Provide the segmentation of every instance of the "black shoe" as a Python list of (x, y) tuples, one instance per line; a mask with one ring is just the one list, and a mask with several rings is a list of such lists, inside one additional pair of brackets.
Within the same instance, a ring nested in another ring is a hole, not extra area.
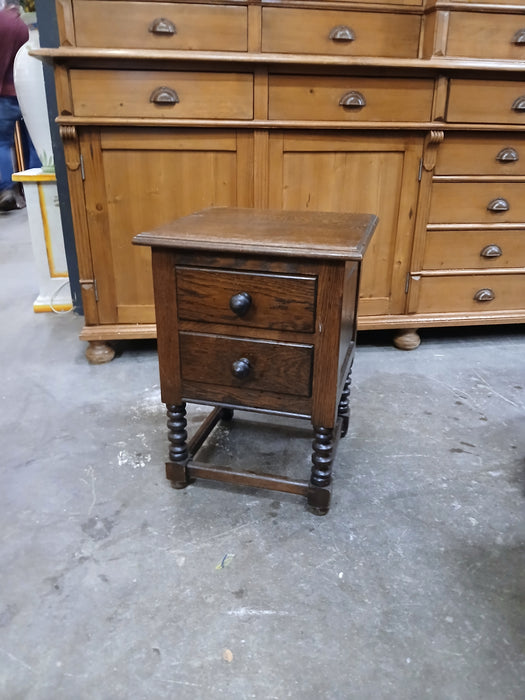
[(0, 190), (0, 211), (9, 211), (17, 209), (17, 203), (15, 195), (12, 189), (8, 189)]

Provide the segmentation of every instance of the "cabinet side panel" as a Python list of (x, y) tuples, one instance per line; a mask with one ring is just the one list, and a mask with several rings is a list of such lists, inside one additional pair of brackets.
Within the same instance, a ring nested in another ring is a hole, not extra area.
[(157, 325), (157, 341), (162, 400), (165, 404), (177, 404), (181, 402), (180, 381), (180, 362), (179, 337), (177, 323), (177, 300), (175, 276), (175, 255), (168, 251), (153, 249), (151, 253), (154, 271), (155, 300), (158, 320)]
[(319, 271), (316, 325), (316, 344), (313, 374), (312, 419), (313, 426), (329, 428), (335, 426), (338, 398), (338, 391), (340, 372), (340, 353), (344, 355), (346, 351), (341, 345), (341, 325), (343, 306), (343, 296), (345, 280), (345, 263), (327, 263), (321, 265)]

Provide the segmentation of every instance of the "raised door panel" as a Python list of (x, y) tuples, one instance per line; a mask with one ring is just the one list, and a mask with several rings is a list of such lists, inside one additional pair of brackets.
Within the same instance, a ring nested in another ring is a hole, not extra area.
[(149, 249), (133, 246), (131, 240), (137, 234), (207, 206), (253, 206), (251, 168), (253, 156), (252, 138), (250, 132), (152, 129), (106, 129), (85, 130), (81, 135), (81, 146), (84, 162), (86, 203), (90, 243), (98, 297), (98, 323), (105, 324), (153, 323), (155, 319), (150, 254)]
[(421, 152), (421, 141), (417, 136), (399, 134), (394, 136), (384, 134), (366, 135), (359, 132), (328, 132), (321, 134), (298, 132), (274, 132), (270, 134), (270, 171), (268, 204), (270, 208), (293, 210), (310, 210), (369, 213), (379, 216), (379, 222), (363, 262), (360, 291), (359, 314), (365, 316), (399, 314), (405, 310), (405, 285), (412, 242), (418, 187), (418, 171)]

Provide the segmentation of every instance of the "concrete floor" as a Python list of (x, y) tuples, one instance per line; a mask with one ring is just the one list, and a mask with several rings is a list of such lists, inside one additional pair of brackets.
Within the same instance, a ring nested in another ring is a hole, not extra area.
[[(525, 422), (525, 333), (521, 327), (424, 331), (421, 348), (409, 353), (392, 348), (390, 333), (361, 334), (354, 372), (351, 429), (339, 448), (331, 512), (323, 518), (311, 515), (299, 497), (200, 482), (183, 491), (174, 491), (164, 477), (167, 443), (154, 342), (128, 342), (111, 364), (91, 367), (84, 358), (85, 344), (77, 339), (83, 320), (76, 315), (33, 314), (32, 303), (37, 294), (25, 211), (0, 215), (0, 321), (2, 485), (0, 492), (0, 698), (4, 700), (281, 699), (522, 700), (525, 696)], [(221, 427), (213, 437), (213, 450), (235, 457), (242, 450), (266, 465), (284, 460), (300, 476), (309, 474), (309, 434), (301, 423), (270, 430), (252, 415), (230, 433)], [(202, 418), (203, 408), (190, 408), (191, 427)]]

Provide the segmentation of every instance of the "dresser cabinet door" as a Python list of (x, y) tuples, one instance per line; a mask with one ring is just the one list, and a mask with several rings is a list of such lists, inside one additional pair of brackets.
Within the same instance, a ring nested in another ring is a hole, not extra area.
[(90, 248), (97, 293), (97, 318), (86, 318), (86, 324), (116, 324), (155, 323), (150, 254), (149, 249), (133, 246), (131, 240), (137, 233), (151, 229), (168, 221), (208, 206), (254, 206), (250, 173), (253, 154), (251, 133), (228, 130), (203, 130), (156, 128), (102, 128), (83, 130), (79, 136), (85, 176), (84, 187)]
[(374, 213), (379, 216), (379, 223), (363, 261), (360, 291), (359, 313), (360, 317), (403, 313), (406, 299), (405, 287), (413, 235), (418, 187), (418, 174), (421, 152), (421, 137), (402, 134), (392, 136), (383, 134), (367, 135), (360, 132), (329, 132), (322, 133), (288, 132), (271, 132), (270, 137), (270, 162), (269, 207), (290, 210), (319, 210), (323, 211)]

